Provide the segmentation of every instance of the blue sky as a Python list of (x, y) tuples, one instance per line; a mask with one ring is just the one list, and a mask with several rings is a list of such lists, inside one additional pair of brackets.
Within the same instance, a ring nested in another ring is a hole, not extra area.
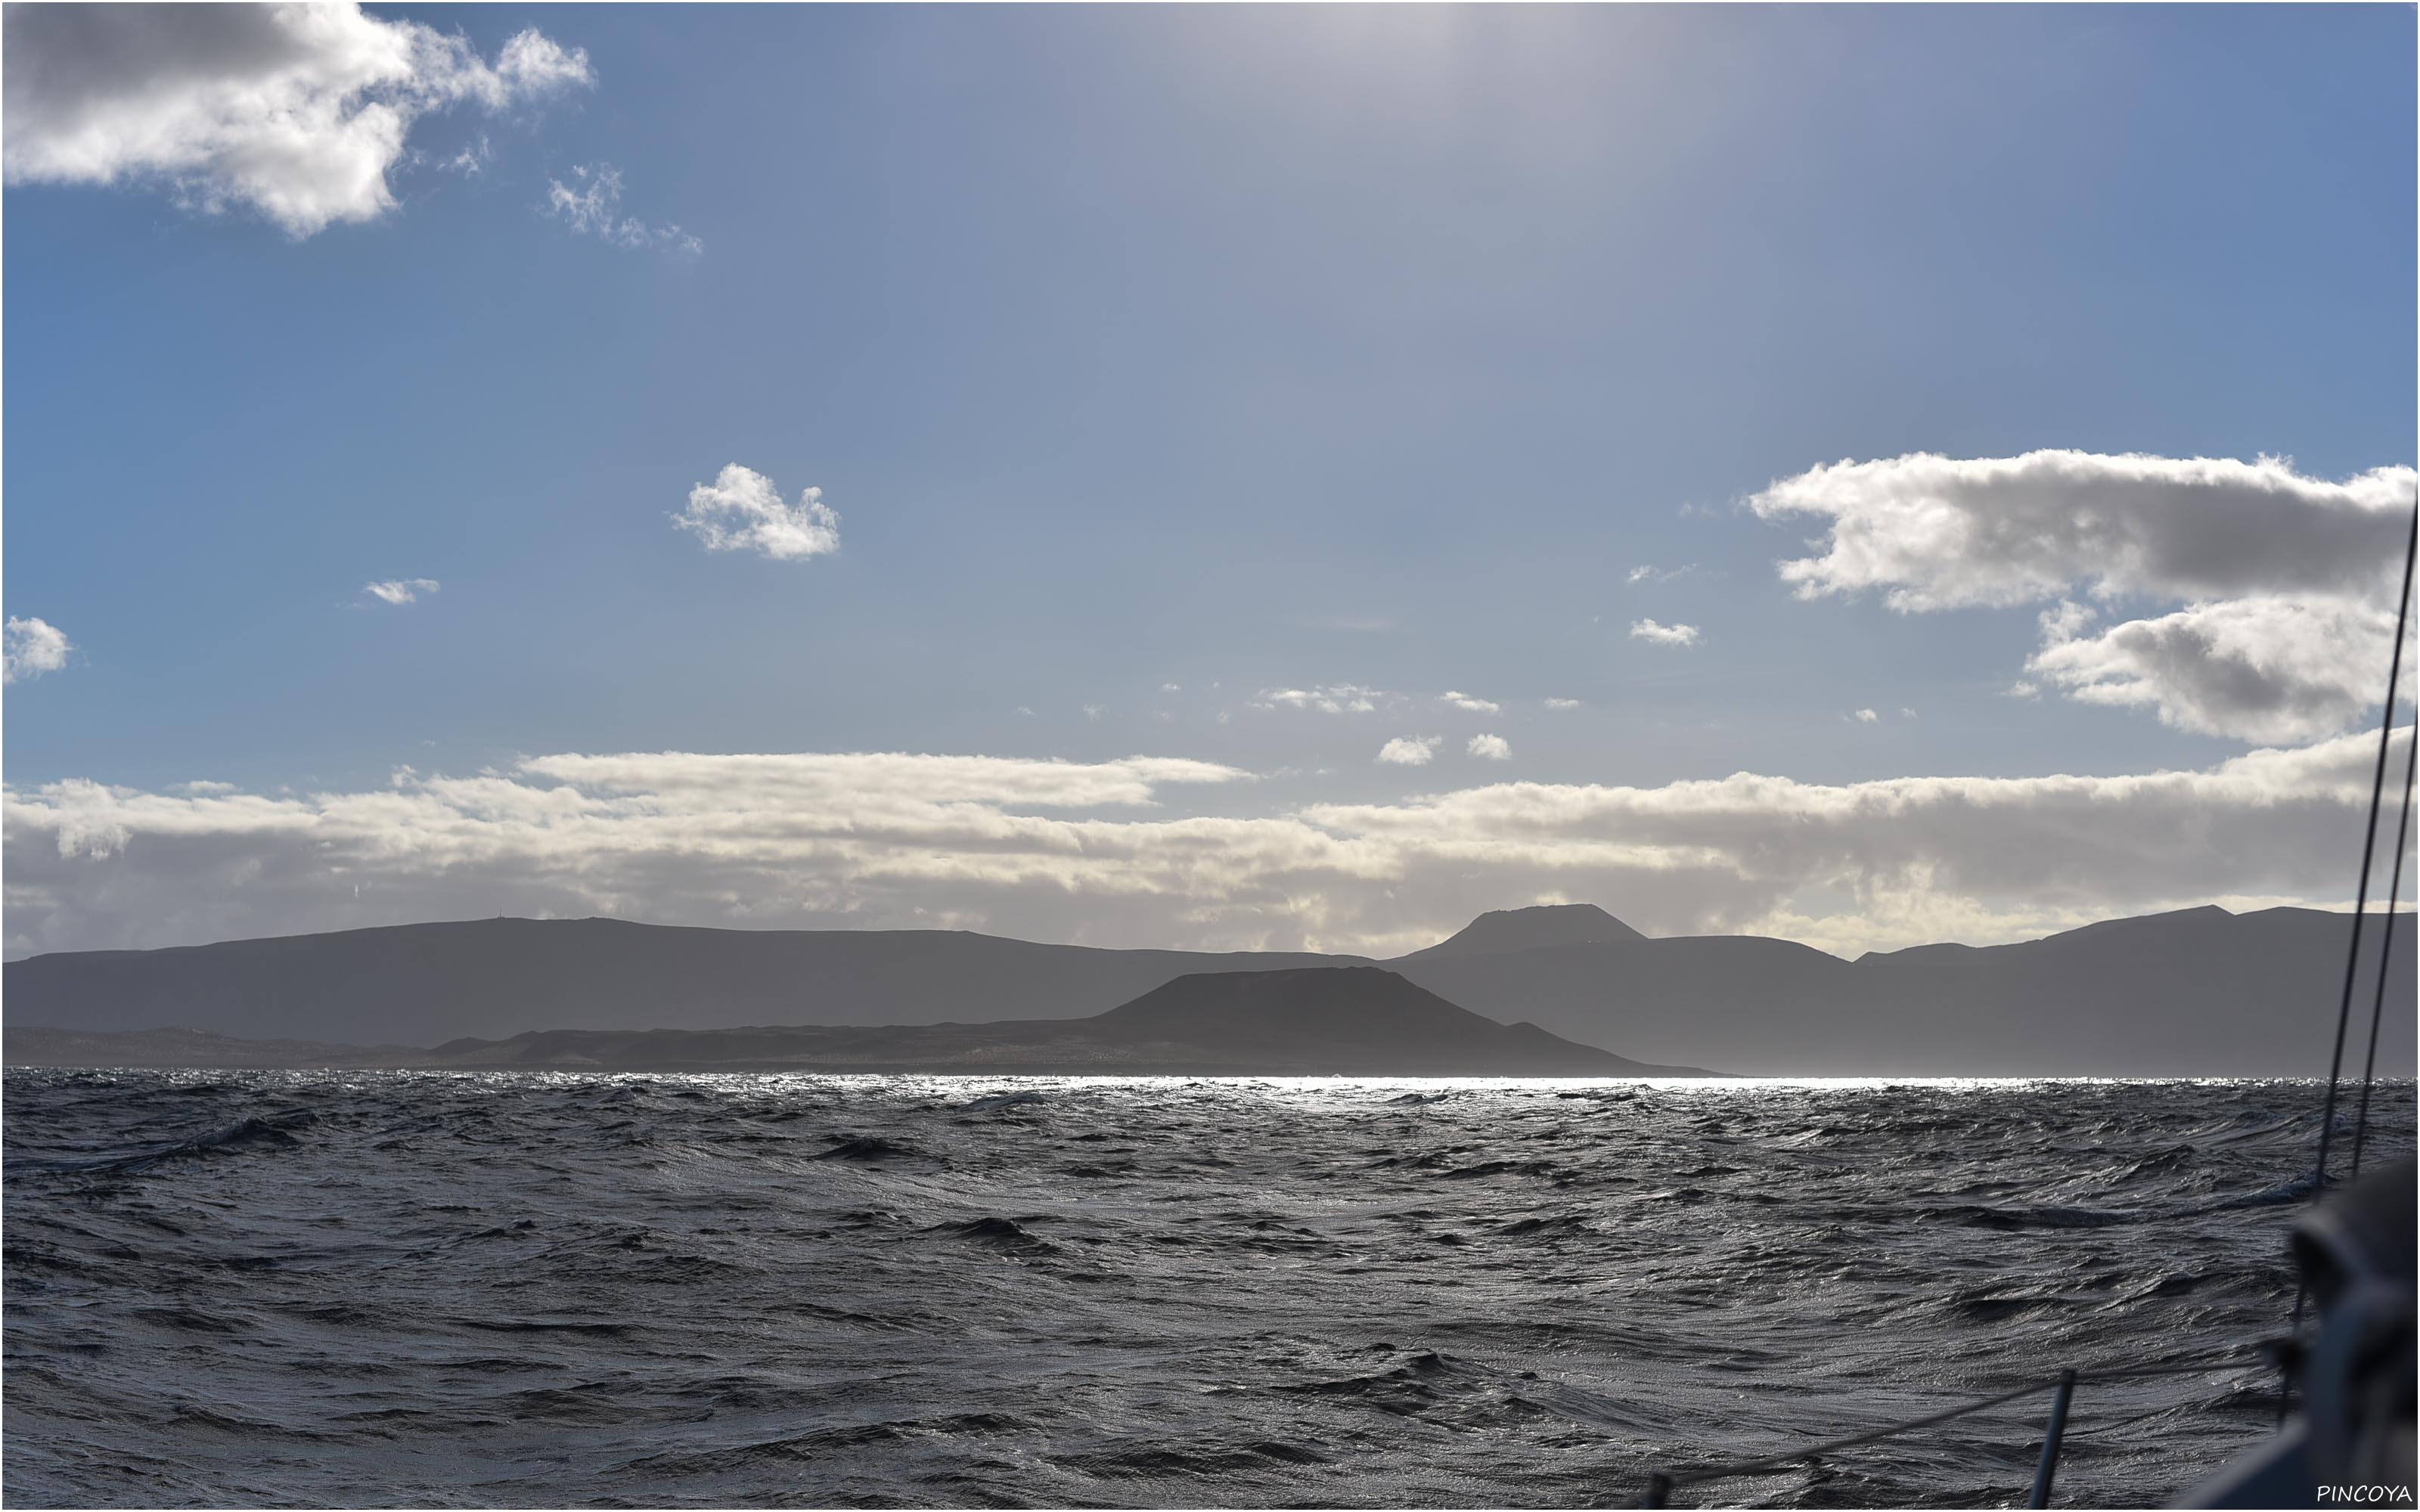
[[(386, 175), (393, 208), (297, 237), (239, 196), (207, 208), (210, 168), (125, 167), (105, 184), (18, 155), (45, 125), (11, 120), (5, 268), (6, 611), (54, 625), (75, 649), (8, 689), (5, 760), (12, 796), (71, 781), (155, 795), (202, 779), (257, 795), (376, 792), (399, 765), (462, 778), (549, 753), (926, 753), (1099, 764), (1143, 753), (1250, 774), (1156, 795), (1187, 815), (1268, 817), (1513, 783), (1656, 789), (1747, 771), (1810, 784), (2211, 770), (2258, 747), (2310, 745), (2360, 720), (2265, 739), (2047, 687), (2021, 698), (2045, 601), (1896, 613), (1874, 584), (1797, 598), (1776, 564), (1821, 553), (1827, 520), (1744, 504), (1773, 483), (1838, 460), (2079, 454), (2291, 460), (2296, 476), (2333, 484), (2413, 461), (2413, 13), (2409, 8), (1600, 9), (679, 8), (374, 8), (372, 22), (458, 34), (485, 59), (528, 29), (584, 57), (585, 80), (506, 103), (423, 108)], [(840, 549), (798, 561), (707, 550), (670, 517), (735, 462), (839, 512)], [(318, 913), (99, 912), (85, 883), (138, 843), (10, 897), (9, 949), (256, 932)], [(1192, 903), (1096, 934), (1090, 912), (954, 899), (933, 917), (1115, 943), (1287, 943), (1284, 928), (1201, 924)], [(1472, 899), (1567, 893), (1574, 879), (1510, 872), (1312, 933), (1339, 944), (1418, 935)], [(642, 234), (627, 246), (548, 212), (550, 188), (612, 167)], [(616, 887), (528, 903), (704, 919), (737, 885)], [(787, 921), (909, 922), (912, 893), (822, 874)], [(2131, 894), (1971, 903), (2000, 929), (2184, 898), (2152, 886)], [(1334, 716), (1266, 695), (1349, 685), (1394, 696)], [(1765, 893), (1664, 927), (1770, 924)], [(2325, 898), (2301, 884), (2246, 876), (2212, 894)], [(11, 842), (47, 857), (55, 824), (27, 810)], [(1424, 765), (1375, 761), (1388, 739), (1436, 739)], [(363, 585), (418, 578), (442, 587), (388, 606)], [(402, 911), (481, 911), (431, 882)], [(2129, 611), (2154, 616), (2197, 597), (2166, 583)], [(1633, 637), (1642, 619), (1698, 631), (1683, 647)]]

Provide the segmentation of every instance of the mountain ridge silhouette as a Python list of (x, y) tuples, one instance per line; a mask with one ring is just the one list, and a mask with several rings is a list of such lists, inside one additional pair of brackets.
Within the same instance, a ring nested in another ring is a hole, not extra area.
[[(2325, 1075), (2352, 916), (2288, 907), (2236, 914), (2214, 906), (2107, 920), (2030, 941), (1996, 946), (1927, 945), (1844, 960), (1791, 941), (1746, 935), (1647, 937), (1589, 904), (1485, 914), (1444, 942), (1383, 964), (1408, 981), (1463, 1010), (1646, 1063), (1774, 1075)], [(241, 1038), (414, 1047), (548, 1030), (728, 1029), (755, 1026), (883, 1027), (1082, 1019), (1122, 1007), (1183, 976), (1378, 965), (1368, 958), (1296, 952), (1211, 953), (1047, 945), (956, 931), (743, 931), (587, 920), (490, 919), (396, 926), (141, 951), (62, 952), (6, 964), (6, 1024), (83, 1033), (183, 1028)], [(2412, 924), (2399, 918), (2378, 1065), (2389, 1075), (2412, 1072)], [(2353, 1046), (2364, 1042), (2381, 932), (2373, 918), (2357, 986)]]

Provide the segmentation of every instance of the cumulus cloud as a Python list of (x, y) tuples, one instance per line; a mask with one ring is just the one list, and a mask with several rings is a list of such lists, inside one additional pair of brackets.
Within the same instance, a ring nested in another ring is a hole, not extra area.
[(1879, 721), (1878, 712), (1871, 708), (1861, 708), (1854, 711), (1853, 717), (1856, 721), (1864, 723), (1874, 723)]
[(1461, 710), (1492, 715), (1501, 712), (1500, 704), (1479, 697), (1449, 689), (1441, 697), (1443, 702)]
[(1318, 805), (1254, 816), (1170, 811), (1167, 804), (1202, 783), (1232, 789), (1249, 775), (1219, 764), (1140, 757), (1092, 764), (923, 755), (553, 754), (460, 778), (404, 771), (372, 790), (266, 794), (207, 784), (154, 792), (73, 779), (0, 791), (8, 951), (149, 946), (429, 918), (593, 914), (731, 926), (907, 927), (943, 918), (1000, 933), (1110, 945), (1397, 950), (1432, 943), (1481, 910), (1551, 898), (1593, 900), (1652, 933), (1772, 932), (1845, 952), (1947, 938), (1987, 944), (2106, 917), (2216, 901), (2341, 902), (2366, 810), (2375, 743), (2356, 734), (2297, 749), (2253, 751), (2204, 770), (2109, 777), (1916, 778), (1825, 786), (1750, 774), (1649, 787), (1504, 782), (1393, 803)]
[(2301, 599), (2263, 595), (2196, 604), (2165, 616), (2119, 624), (2089, 638), (2070, 639), (2056, 634), (2025, 664), (2027, 672), (2086, 702), (2154, 710), (2164, 723), (2192, 732), (2271, 743), (2297, 743), (2330, 735), (2366, 719), (2380, 698), (2393, 641), (2393, 609), (2320, 596)]
[(672, 517), (676, 527), (696, 533), (711, 551), (747, 550), (778, 561), (802, 561), (839, 549), (839, 515), (821, 502), (819, 487), (805, 487), (796, 506), (785, 505), (770, 478), (737, 463), (723, 466), (715, 482), (692, 486), (686, 508)]
[[(2418, 473), (2407, 467), (2378, 468), (2340, 483), (2303, 476), (2285, 459), (2184, 459), (2046, 450), (2010, 458), (1955, 460), (1929, 455), (1819, 467), (1754, 495), (1749, 503), (1765, 518), (1815, 515), (1830, 522), (1817, 553), (1780, 565), (1802, 597), (1877, 590), (1900, 613), (2055, 601), (2040, 614), (2042, 646), (2011, 693), (2029, 697), (2050, 685), (2081, 701), (2149, 709), (2173, 727), (2256, 742), (2316, 739), (2366, 720), (2392, 652), (2395, 593)], [(2088, 638), (2084, 631), (2118, 606), (2169, 608), (2170, 613), (2118, 621)]]
[(1490, 733), (1482, 733), (1471, 737), (1467, 744), (1467, 751), (1472, 756), (1494, 761), (1508, 761), (1512, 754), (1509, 743), (1502, 737)]
[(1645, 582), (1665, 583), (1678, 580), (1696, 575), (1699, 564), (1692, 563), (1674, 569), (1661, 570), (1651, 564), (1641, 564), (1631, 569), (1625, 576), (1625, 582), (1634, 586)]
[(300, 239), (336, 223), (374, 221), (396, 205), (387, 175), (407, 153), (407, 139), (419, 117), (460, 103), (501, 113), (595, 81), (586, 54), (528, 29), (512, 38), (490, 63), (463, 39), (415, 22), (374, 18), (350, 2), (270, 5), (18, 5), (0, 12), (6, 176), (9, 181), (99, 185), (147, 183), (166, 187), (181, 204), (209, 213), (246, 206)]
[(2040, 612), (2037, 617), (2045, 642), (2071, 640), (2099, 616), (2094, 608), (2069, 600), (2062, 600), (2053, 608)]
[(574, 166), (571, 184), (551, 179), (546, 206), (549, 214), (565, 222), (575, 232), (596, 236), (613, 245), (633, 249), (654, 249), (691, 255), (703, 254), (703, 240), (672, 224), (652, 224), (623, 214), (619, 207), (624, 185), (619, 170), (609, 164)]
[(1375, 689), (1348, 684), (1326, 686), (1306, 689), (1284, 688), (1262, 690), (1254, 703), (1259, 707), (1313, 710), (1328, 714), (1365, 713), (1375, 711), (1378, 700), (1389, 696)]
[(1381, 763), (1406, 765), (1424, 765), (1430, 763), (1440, 737), (1399, 737), (1388, 740), (1381, 748), (1376, 758)]
[(1544, 702), (1547, 709), (1559, 712), (1575, 709), (1581, 706), (1581, 701), (1575, 699), (1548, 697)]
[(1879, 588), (1892, 609), (1914, 612), (1965, 606), (2007, 607), (2059, 597), (2081, 583), (2096, 594), (2181, 600), (2306, 591), (2392, 602), (2417, 474), (2409, 467), (2385, 467), (2337, 484), (2303, 476), (2285, 459), (2235, 460), (2040, 451), (2010, 458), (1958, 460), (1924, 454), (1865, 463), (1843, 461), (1776, 482), (1748, 501), (1763, 518), (1814, 514), (1830, 520), (1821, 554), (1782, 563), (1780, 575), (1806, 597)]
[(70, 653), (74, 649), (63, 632), (39, 618), (9, 616), (0, 629), (0, 684), (11, 685), (22, 680), (30, 680), (64, 668)]
[(1654, 644), (1680, 647), (1695, 646), (1699, 640), (1699, 632), (1697, 627), (1685, 625), (1663, 625), (1651, 618), (1643, 618), (1633, 623), (1629, 630), (1630, 638), (1648, 641)]
[(389, 605), (399, 606), (415, 603), (420, 594), (436, 594), (442, 589), (439, 581), (427, 579), (377, 580), (365, 584), (363, 592)]

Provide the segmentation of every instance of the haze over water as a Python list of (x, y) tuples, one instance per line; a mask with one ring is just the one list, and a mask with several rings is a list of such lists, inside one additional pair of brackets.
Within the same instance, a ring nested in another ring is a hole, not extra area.
[[(1645, 1471), (1770, 1452), (2087, 1365), (2162, 1363), (2279, 1332), (2292, 1298), (2283, 1234), (2304, 1195), (2320, 1091), (2309, 1082), (1491, 1082), (8, 1071), (6, 1081), (7, 1496), (14, 1504), (1613, 1504), (1636, 1498)], [(2159, 1502), (2266, 1432), (2275, 1403), (2266, 1372), (2223, 1370), (2083, 1392), (2058, 1488), (2071, 1505)], [(1700, 1489), (1702, 1499), (1789, 1505), (2005, 1503), (2022, 1497), (2040, 1427), (2040, 1400), (1771, 1479)], [(2412, 1084), (2380, 1089), (2369, 1159), (2412, 1149)]]

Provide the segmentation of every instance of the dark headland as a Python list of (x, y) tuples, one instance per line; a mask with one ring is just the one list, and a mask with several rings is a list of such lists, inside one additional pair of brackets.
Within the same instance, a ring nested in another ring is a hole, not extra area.
[[(2214, 907), (2106, 921), (2032, 941), (1985, 948), (1938, 944), (1848, 960), (1788, 941), (1752, 936), (1650, 937), (1583, 903), (1491, 912), (1442, 943), (1382, 964), (1346, 955), (1102, 949), (936, 931), (735, 931), (582, 920), (500, 919), (402, 926), (138, 951), (59, 952), (7, 964), (5, 1058), (10, 1064), (582, 1064), (623, 1067), (828, 1065), (861, 1069), (1159, 1069), (1267, 1073), (1343, 1064), (1432, 1074), (1646, 1074), (1675, 1066), (1768, 1075), (2325, 1075), (2351, 917), (2287, 907), (2236, 915)], [(2413, 1072), (2413, 930), (2398, 928), (2377, 1065), (2386, 1075)], [(2376, 979), (2374, 927), (2354, 996), (2364, 1029)], [(1286, 1035), (1272, 1039), (1267, 1006), (1292, 1004)], [(300, 1041), (276, 1050), (227, 1041)]]

